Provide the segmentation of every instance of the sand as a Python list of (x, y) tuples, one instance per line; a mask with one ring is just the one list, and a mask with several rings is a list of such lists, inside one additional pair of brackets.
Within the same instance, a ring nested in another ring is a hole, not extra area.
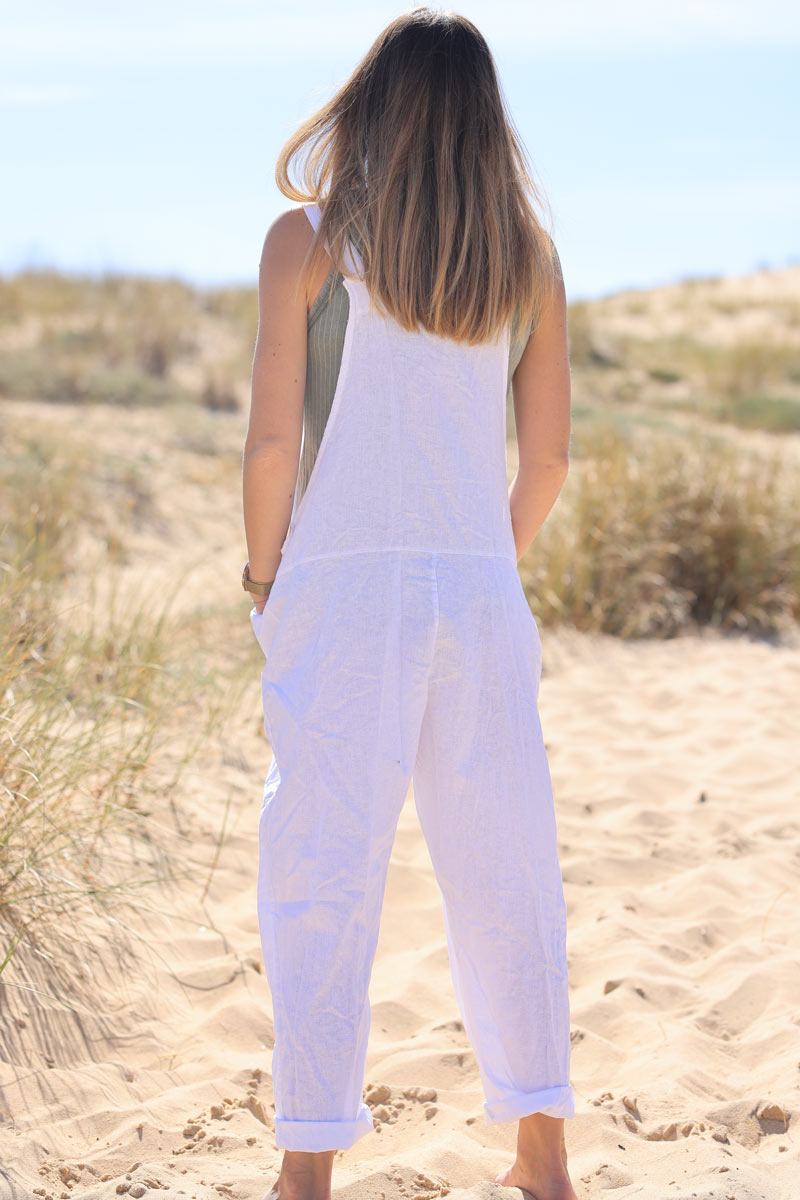
[[(622, 643), (604, 636), (545, 630), (540, 709), (553, 779), (566, 895), (576, 1116), (565, 1123), (570, 1170), (579, 1197), (793, 1200), (800, 1195), (800, 1157), (795, 1127), (800, 1111), (800, 962), (797, 912), (800, 871), (797, 712), (800, 646), (710, 634), (661, 642)], [(97, 977), (99, 1002), (4, 989), (0, 1197), (110, 1198), (122, 1194), (260, 1200), (276, 1176), (281, 1158), (272, 1141), (271, 1003), (261, 961), (255, 910), (258, 807), (270, 749), (261, 729), (256, 673), (249, 711), (242, 714), (241, 739), (224, 754), (213, 776), (198, 767), (183, 783), (183, 812), (191, 811), (192, 856), (211, 867), (225, 796), (232, 796), (230, 831), (203, 901), (199, 884), (165, 887), (139, 918), (143, 943), (133, 956), (99, 935), (89, 967)], [(492, 1181), (513, 1160), (516, 1126), (484, 1123), (479, 1078), (452, 990), (438, 891), (410, 791), (398, 826), (371, 986), (372, 1022), (365, 1086), (378, 1129), (335, 1157), (334, 1193), (357, 1200), (423, 1200), (444, 1195), (482, 1198), (520, 1193)], [(250, 636), (246, 615), (238, 636)]]

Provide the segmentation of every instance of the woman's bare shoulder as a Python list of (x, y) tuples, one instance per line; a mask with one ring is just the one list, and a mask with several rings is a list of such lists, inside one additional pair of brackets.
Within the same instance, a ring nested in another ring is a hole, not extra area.
[(314, 232), (302, 205), (285, 209), (274, 218), (265, 234), (262, 250), (262, 264), (266, 258), (276, 269), (284, 265), (287, 269), (296, 269), (305, 256), (313, 236)]

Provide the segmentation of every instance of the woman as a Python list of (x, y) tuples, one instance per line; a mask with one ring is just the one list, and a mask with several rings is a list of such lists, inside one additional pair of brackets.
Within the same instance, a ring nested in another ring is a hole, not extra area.
[[(301, 204), (276, 218), (265, 237), (259, 280), (260, 315), (243, 471), (245, 529), (249, 558), (242, 581), (255, 598), (251, 622), (265, 658), (261, 681), (265, 726), (273, 752), (260, 813), (258, 916), (274, 1015), (273, 1074), (276, 1146), (286, 1150), (272, 1200), (325, 1200), (330, 1194), (333, 1156), (374, 1128), (362, 1091), (370, 1018), (368, 989), (395, 826), (410, 783), (442, 896), (454, 988), (481, 1076), (486, 1121), (519, 1123), (516, 1160), (496, 1181), (529, 1190), (538, 1200), (574, 1200), (564, 1152), (563, 1119), (573, 1116), (564, 909), (551, 782), (537, 708), (542, 643), (516, 568), (563, 487), (568, 461), (570, 390), (564, 291), (557, 253), (530, 206), (535, 192), (502, 98), (491, 53), (479, 31), (462, 16), (422, 7), (401, 15), (385, 29), (336, 95), (288, 140), (275, 173), (282, 193)], [(506, 471), (506, 397), (511, 378), (521, 464), (509, 492)], [(303, 187), (291, 184), (288, 168), (304, 150)]]

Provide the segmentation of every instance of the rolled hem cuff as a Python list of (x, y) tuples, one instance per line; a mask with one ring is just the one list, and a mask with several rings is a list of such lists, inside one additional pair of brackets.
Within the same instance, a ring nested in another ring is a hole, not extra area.
[(483, 1107), (485, 1120), (489, 1123), (514, 1121), (534, 1113), (541, 1113), (558, 1118), (568, 1118), (574, 1116), (575, 1107), (573, 1087), (568, 1085), (527, 1093), (518, 1092), (511, 1094), (501, 1101), (492, 1103), (484, 1102)]
[(298, 1151), (315, 1152), (349, 1148), (360, 1138), (375, 1128), (370, 1108), (362, 1102), (357, 1118), (350, 1121), (298, 1121), (275, 1117), (275, 1138), (276, 1148)]

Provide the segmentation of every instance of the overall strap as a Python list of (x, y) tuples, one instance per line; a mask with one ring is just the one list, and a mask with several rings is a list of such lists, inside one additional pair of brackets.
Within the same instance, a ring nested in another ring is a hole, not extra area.
[[(347, 272), (360, 278), (362, 274), (362, 259), (354, 247), (348, 247), (345, 252), (344, 263)], [(321, 217), (321, 211), (319, 205), (313, 201), (302, 206), (314, 230), (318, 229)], [(326, 239), (324, 245), (326, 253), (330, 253), (328, 244)]]

